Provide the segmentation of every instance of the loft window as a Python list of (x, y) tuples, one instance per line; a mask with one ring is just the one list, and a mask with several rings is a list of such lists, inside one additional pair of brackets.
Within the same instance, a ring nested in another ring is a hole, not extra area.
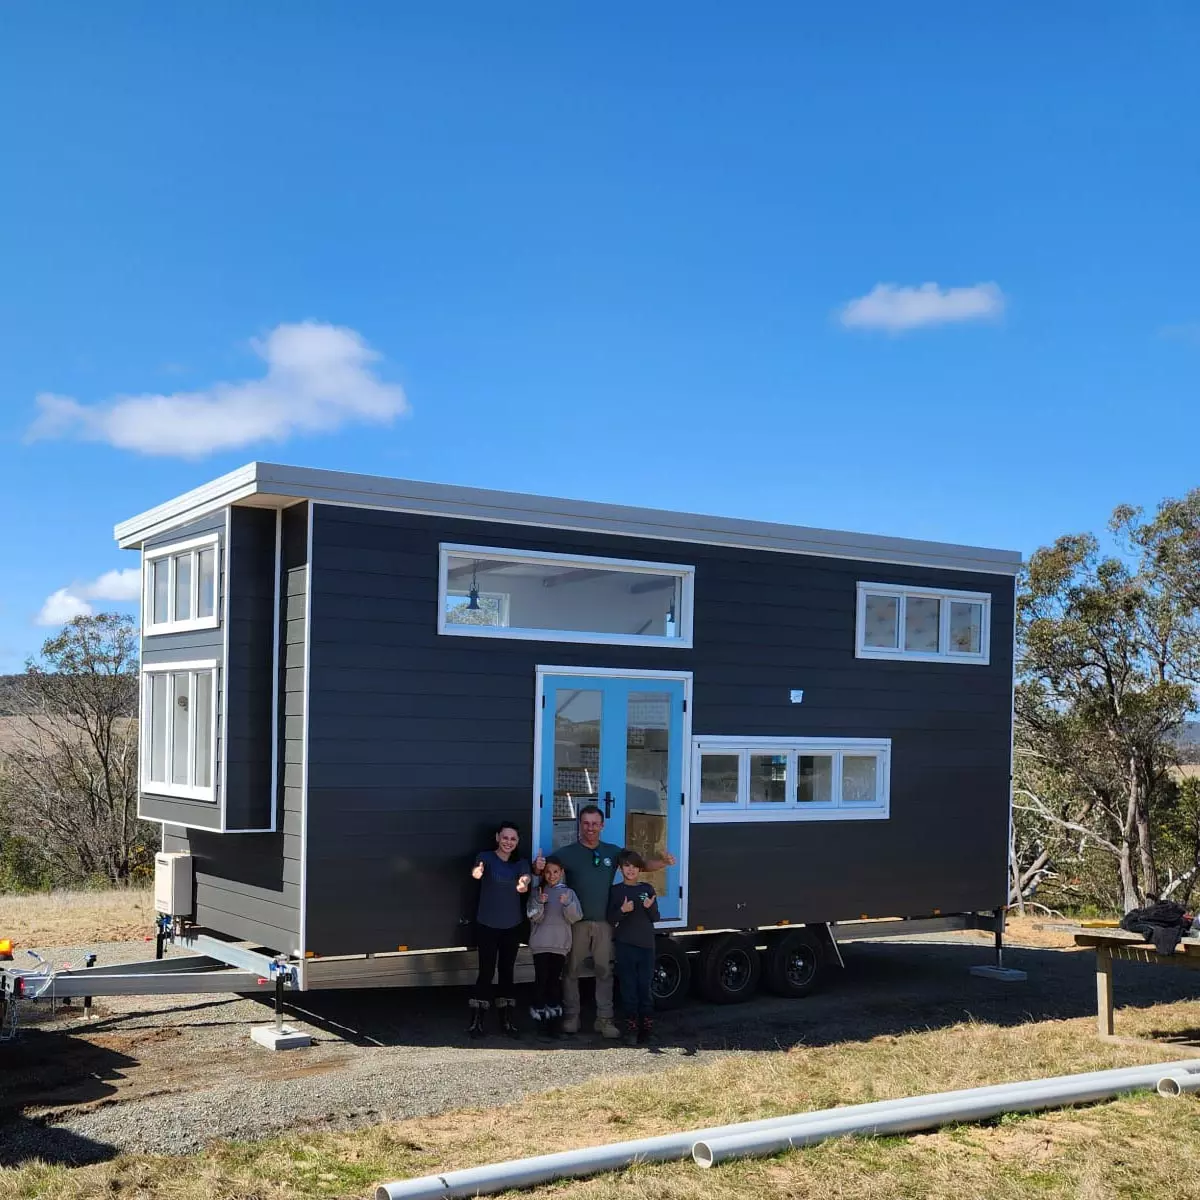
[(928, 662), (959, 662), (987, 665), (989, 658), (991, 596), (986, 593), (944, 590), (860, 582), (857, 589), (856, 656), (860, 658), (889, 659)]
[(144, 632), (148, 635), (211, 628), (218, 626), (217, 603), (217, 570), (218, 536), (214, 535), (145, 551), (143, 559), (144, 592), (143, 597)]
[(610, 644), (691, 647), (692, 641), (693, 566), (456, 545), (443, 545), (440, 550), (438, 633), (448, 635)]
[(214, 785), (216, 750), (216, 663), (208, 661), (144, 665), (142, 675), (142, 717), (140, 733), (141, 786), (144, 792), (196, 800), (215, 801)]
[(890, 739), (853, 739), (702, 737), (694, 741), (692, 819), (702, 822), (729, 822), (882, 819), (889, 817), (890, 791)]

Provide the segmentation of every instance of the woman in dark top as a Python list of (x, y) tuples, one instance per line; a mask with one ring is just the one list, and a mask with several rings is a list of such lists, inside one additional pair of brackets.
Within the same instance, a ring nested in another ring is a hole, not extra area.
[(496, 848), (477, 853), (471, 875), (481, 884), (476, 920), (479, 971), (473, 996), (469, 1001), (472, 1012), (468, 1033), (473, 1037), (483, 1036), (484, 1015), (490, 1004), (493, 975), (498, 972), (499, 982), (495, 1002), (502, 1032), (511, 1037), (518, 1034), (513, 1018), (515, 1004), (513, 979), (525, 893), (530, 889), (531, 867), (529, 860), (516, 856), (520, 833), (514, 824), (505, 821), (495, 831)]

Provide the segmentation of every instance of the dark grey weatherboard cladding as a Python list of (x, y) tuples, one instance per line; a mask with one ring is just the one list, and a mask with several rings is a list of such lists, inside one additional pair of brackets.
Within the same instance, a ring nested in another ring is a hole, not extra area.
[(228, 661), (226, 665), (227, 739), (225, 747), (226, 825), (227, 830), (260, 830), (272, 828), (275, 804), (272, 792), (272, 715), (276, 585), (276, 553), (277, 511), (234, 506), (230, 511), (228, 574), (230, 582), (228, 618)]
[[(456, 520), (318, 505), (314, 514), (309, 691), (307, 947), (321, 955), (462, 944), (469, 937), (471, 853), (490, 842), (490, 826), (510, 816), (528, 830), (533, 770), (535, 669), (539, 664), (694, 671), (693, 733), (892, 738), (891, 818), (887, 820), (691, 826), (689, 920), (707, 928), (991, 908), (1004, 900), (1008, 808), (1013, 583), (1011, 577)], [(436, 632), (438, 546), (443, 542), (695, 564), (695, 647), (691, 650), (439, 637)], [(903, 663), (854, 658), (856, 585), (860, 580), (989, 592), (992, 596), (991, 665)], [(802, 705), (789, 702), (795, 688), (805, 689)]]
[(223, 719), (224, 625), (225, 598), (227, 585), (226, 511), (222, 509), (208, 517), (147, 540), (143, 552), (216, 532), (219, 536), (217, 579), (217, 612), (222, 617), (215, 628), (147, 636), (143, 633), (141, 643), (143, 664), (212, 660), (217, 662), (216, 772), (214, 778), (214, 802), (157, 795), (144, 790), (140, 793), (139, 816), (154, 821), (174, 822), (214, 829), (221, 828), (222, 783), (222, 762), (225, 749), (222, 740)]
[[(280, 728), (287, 733), (280, 738), (279, 824), (276, 833), (211, 833), (165, 827), (164, 849), (188, 851), (195, 857), (195, 921), (209, 929), (280, 952), (300, 954), (304, 949), (301, 943), (301, 913), (303, 793), (298, 781), (302, 778), (303, 670), (287, 668), (287, 658), (303, 662), (307, 576), (307, 504), (285, 509), (282, 515), (280, 598)], [(270, 550), (273, 571), (275, 558), (273, 531)], [(270, 662), (266, 663), (266, 684), (269, 694)], [(270, 512), (272, 532), (276, 514)]]

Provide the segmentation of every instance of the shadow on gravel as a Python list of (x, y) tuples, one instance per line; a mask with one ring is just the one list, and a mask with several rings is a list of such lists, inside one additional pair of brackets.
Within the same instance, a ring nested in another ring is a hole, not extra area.
[(121, 1048), (101, 1045), (49, 1031), (25, 1030), (15, 1040), (0, 1045), (0, 1166), (14, 1166), (35, 1158), (51, 1163), (78, 1165), (108, 1160), (116, 1155), (117, 1149), (24, 1115), (27, 1110), (63, 1106), (84, 1106), (105, 1100), (117, 1093), (117, 1080), (137, 1061)]
[(16, 1167), (35, 1160), (54, 1165), (79, 1166), (110, 1160), (119, 1153), (115, 1147), (41, 1122), (19, 1117), (13, 1120), (0, 1121), (0, 1167)]
[[(658, 1014), (657, 1044), (687, 1054), (702, 1050), (770, 1051), (798, 1044), (813, 1046), (944, 1027), (970, 1019), (1007, 1026), (1042, 1020), (1086, 1017), (1095, 1014), (1094, 957), (1090, 952), (1007, 947), (1004, 962), (1029, 973), (1025, 983), (1003, 983), (970, 976), (969, 967), (994, 961), (987, 943), (851, 942), (842, 946), (846, 970), (832, 969), (822, 990), (802, 1000), (782, 999), (763, 993), (742, 1005), (720, 1006), (693, 999), (677, 1010)], [(468, 1019), (467, 988), (425, 988), (392, 990), (324, 991), (307, 993), (288, 1006), (299, 1018), (349, 1043), (362, 1046), (464, 1046), (494, 1050), (515, 1045), (494, 1031), (481, 1041), (468, 1041), (463, 1033)], [(1197, 977), (1191, 972), (1163, 970), (1135, 963), (1116, 963), (1116, 995), (1119, 1008), (1133, 1008), (1200, 997)], [(524, 989), (518, 989), (519, 1014), (526, 1028), (519, 1047), (599, 1051), (613, 1044), (591, 1033), (591, 1015), (585, 990), (584, 1032), (552, 1042), (535, 1041), (530, 1033)]]

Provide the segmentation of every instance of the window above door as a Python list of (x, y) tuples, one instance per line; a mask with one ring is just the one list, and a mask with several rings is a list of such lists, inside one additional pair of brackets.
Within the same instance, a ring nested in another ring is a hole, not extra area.
[(605, 644), (691, 648), (694, 566), (514, 550), (500, 548), (444, 544), (440, 547), (438, 633), (444, 635)]

